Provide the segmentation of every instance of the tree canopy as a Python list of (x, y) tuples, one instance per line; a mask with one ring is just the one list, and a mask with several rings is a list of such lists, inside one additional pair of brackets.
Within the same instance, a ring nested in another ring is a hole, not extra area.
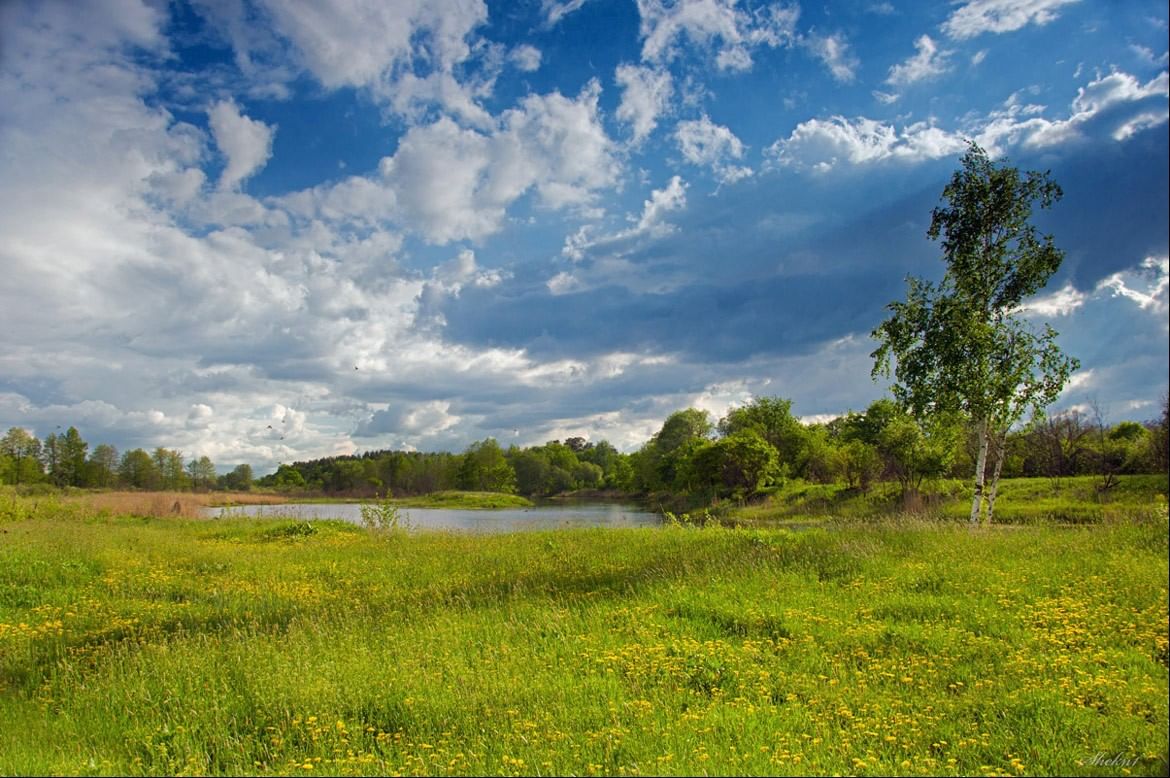
[(872, 332), (881, 345), (873, 352), (875, 377), (889, 374), (893, 362), (895, 397), (920, 420), (951, 413), (961, 414), (974, 425), (978, 442), (971, 521), (980, 520), (989, 446), (996, 460), (988, 512), (991, 517), (1007, 431), (1029, 408), (1038, 415), (1054, 400), (1079, 364), (1061, 352), (1051, 326), (1038, 333), (1020, 312), (1024, 301), (1042, 288), (1064, 260), (1051, 235), (1039, 236), (1031, 221), (1033, 207), (1050, 208), (1063, 194), (1047, 173), (1027, 172), (991, 160), (983, 149), (972, 143), (942, 195), (943, 204), (933, 210), (928, 237), (941, 243), (946, 272), (938, 285), (919, 278), (909, 277), (906, 300), (889, 304), (890, 316)]

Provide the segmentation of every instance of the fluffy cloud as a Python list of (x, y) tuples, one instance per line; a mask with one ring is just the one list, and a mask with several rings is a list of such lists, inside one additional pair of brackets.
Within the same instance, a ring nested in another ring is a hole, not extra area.
[(848, 41), (840, 34), (835, 34), (824, 36), (813, 33), (803, 37), (800, 43), (826, 66), (833, 78), (839, 82), (848, 83), (854, 81), (856, 69), (859, 63), (856, 57), (851, 53)]
[(993, 154), (1001, 154), (1011, 147), (1044, 148), (1094, 135), (1122, 142), (1141, 130), (1165, 123), (1170, 116), (1166, 104), (1169, 83), (1165, 72), (1142, 85), (1134, 76), (1119, 72), (1098, 78), (1078, 90), (1066, 119), (1047, 119), (1039, 115), (1044, 107), (1019, 103), (1014, 95), (1003, 107), (984, 116), (972, 118), (962, 130), (948, 131), (923, 121), (901, 128), (864, 117), (850, 119), (840, 116), (802, 121), (787, 138), (777, 141), (765, 152), (780, 165), (828, 170), (840, 164), (863, 164), (893, 160), (910, 162), (934, 159), (962, 151), (970, 137)]
[(856, 165), (890, 160), (915, 161), (937, 158), (959, 152), (966, 147), (961, 138), (926, 123), (915, 123), (899, 131), (892, 126), (864, 117), (852, 120), (837, 115), (827, 120), (813, 119), (800, 123), (787, 139), (777, 141), (766, 152), (782, 166), (806, 167), (824, 171), (843, 163)]
[(669, 71), (624, 64), (618, 67), (615, 74), (615, 80), (623, 89), (622, 99), (616, 115), (618, 119), (630, 125), (633, 131), (633, 142), (637, 144), (650, 134), (657, 125), (658, 117), (669, 111), (670, 99), (673, 93), (673, 80)]
[(704, 116), (700, 119), (680, 122), (676, 127), (675, 138), (679, 149), (685, 159), (693, 165), (711, 168), (722, 182), (731, 182), (753, 175), (750, 167), (736, 165), (731, 161), (742, 159), (745, 149), (741, 141), (727, 127), (713, 123), (708, 117)]
[(895, 86), (904, 86), (935, 77), (947, 72), (948, 67), (946, 62), (949, 52), (939, 50), (936, 43), (927, 35), (921, 35), (915, 43), (917, 53), (905, 62), (891, 66), (886, 83)]
[(210, 127), (217, 145), (227, 161), (218, 184), (221, 190), (235, 190), (242, 181), (263, 167), (271, 156), (273, 139), (276, 128), (242, 115), (233, 101), (222, 101), (213, 106), (208, 112)]
[(472, 51), (467, 39), (474, 29), (487, 21), (487, 6), (480, 0), (406, 0), (390, 3), (371, 0), (262, 0), (262, 4), (279, 32), (292, 41), (305, 66), (326, 87), (371, 87), (383, 82), (400, 68), (413, 66), (414, 60), (420, 59), (436, 69), (446, 71), (467, 59)]
[(573, 100), (558, 94), (527, 96), (517, 108), (503, 112), (497, 129), (489, 134), (461, 128), (446, 117), (428, 126), (414, 127), (403, 138), (395, 154), (383, 160), (380, 166), (384, 184), (395, 192), (396, 207), (404, 222), (436, 244), (463, 238), (479, 239), (500, 229), (507, 207), (530, 189), (536, 192), (541, 203), (550, 208), (588, 206), (597, 190), (614, 184), (620, 169), (613, 145), (600, 122), (598, 108), (599, 86), (593, 81)]
[(510, 61), (520, 70), (524, 72), (534, 72), (540, 68), (542, 59), (541, 51), (533, 46), (524, 44), (514, 48), (509, 54)]
[(600, 86), (591, 81), (575, 99), (557, 93), (526, 96), (518, 106), (503, 112), (486, 131), (462, 127), (448, 116), (410, 129), (403, 135), (394, 154), (380, 160), (378, 177), (358, 176), (278, 198), (276, 202), (301, 218), (354, 221), (372, 225), (393, 222), (437, 245), (461, 239), (479, 240), (496, 232), (504, 225), (509, 207), (530, 190), (543, 207), (588, 209), (598, 191), (615, 184), (622, 169), (615, 145), (605, 132), (598, 109)]
[(797, 6), (772, 5), (749, 13), (736, 7), (735, 0), (678, 0), (672, 4), (661, 0), (637, 0), (641, 21), (640, 32), (643, 39), (642, 58), (648, 63), (665, 64), (679, 56), (682, 43), (686, 41), (701, 50), (714, 52), (715, 64), (722, 71), (746, 71), (753, 66), (751, 50), (760, 46), (777, 47), (789, 45), (795, 40), (795, 25), (800, 13)]
[(1058, 10), (1079, 0), (971, 0), (955, 10), (942, 26), (943, 31), (952, 38), (963, 40), (986, 33), (1003, 33), (1017, 30), (1029, 24), (1044, 25), (1058, 18)]

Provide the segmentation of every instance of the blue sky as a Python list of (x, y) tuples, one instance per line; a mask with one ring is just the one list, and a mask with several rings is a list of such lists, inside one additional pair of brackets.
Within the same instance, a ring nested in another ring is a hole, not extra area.
[(345, 0), (92, 1), (0, 4), (0, 429), (19, 424), (40, 435), (74, 424), (88, 440), (126, 448), (164, 446), (267, 470), (279, 462), (380, 448), (457, 449), (489, 436), (522, 446), (577, 434), (634, 449), (674, 410), (695, 405), (718, 416), (758, 395), (786, 396), (805, 419), (822, 419), (868, 405), (885, 390), (870, 380), (871, 331), (911, 274), (938, 278), (944, 266), (926, 235), (930, 214), (969, 139), (1021, 168), (1051, 170), (1066, 197), (1036, 220), (1068, 254), (1060, 271), (1026, 314), (1059, 330), (1061, 345), (1082, 364), (1055, 409), (1099, 407), (1108, 421), (1155, 418), (1168, 383), (1168, 136), (1167, 13), (1164, 2), (1089, 3), (1072, 0), (774, 3), (721, 0), (534, 0), (512, 3)]

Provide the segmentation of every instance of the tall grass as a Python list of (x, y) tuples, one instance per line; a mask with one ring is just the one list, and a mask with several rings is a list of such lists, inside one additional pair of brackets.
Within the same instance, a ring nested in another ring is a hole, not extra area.
[[(823, 518), (878, 520), (898, 513), (961, 520), (969, 517), (972, 486), (964, 481), (943, 479), (926, 483), (918, 494), (904, 495), (896, 483), (876, 483), (866, 492), (839, 484), (812, 484), (801, 481), (792, 481), (774, 490), (762, 501), (725, 510), (735, 522), (760, 525)], [(1102, 480), (1094, 475), (1060, 479), (1036, 478), (1007, 479), (1001, 482), (995, 509), (995, 522), (1001, 524), (1070, 523), (1080, 524), (1122, 520), (1134, 513), (1142, 514), (1156, 509), (1160, 499), (1164, 503), (1169, 489), (1166, 475), (1131, 475), (1119, 477), (1117, 484), (1108, 490), (1100, 489)]]
[(906, 774), (1120, 774), (1106, 759), (1122, 759), (1132, 774), (1163, 774), (1168, 733), (1167, 522), (1164, 512), (1109, 526), (970, 530), (950, 523), (886, 521), (801, 531), (688, 529), (580, 530), (494, 535), (372, 533), (347, 523), (43, 515), (4, 524), (0, 546), (0, 772), (4, 774)]

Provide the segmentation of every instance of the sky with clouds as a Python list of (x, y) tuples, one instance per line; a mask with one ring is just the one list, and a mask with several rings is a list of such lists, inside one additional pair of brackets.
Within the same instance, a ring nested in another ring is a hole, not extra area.
[(264, 471), (281, 462), (376, 449), (458, 450), (488, 436), (525, 446), (577, 434), (630, 450), (645, 441), (671, 411), (694, 405), (718, 416), (756, 396), (786, 396), (806, 420), (863, 408), (886, 391), (870, 379), (870, 332), (904, 290), (905, 275), (941, 276), (938, 246), (925, 237), (931, 212), (969, 139), (1021, 168), (1051, 170), (1066, 196), (1036, 221), (1066, 252), (1065, 264), (1025, 313), (1058, 329), (1061, 343), (1082, 365), (1056, 407), (1099, 405), (1109, 421), (1155, 418), (1168, 385), (1168, 80), (1166, 2), (1093, 3), (1070, 0), (850, 1), (821, 4), (741, 0), (208, 0), (32, 0), (0, 3), (0, 428), (21, 425), (40, 435), (74, 424), (91, 443), (176, 448), (226, 467), (246, 462)]

